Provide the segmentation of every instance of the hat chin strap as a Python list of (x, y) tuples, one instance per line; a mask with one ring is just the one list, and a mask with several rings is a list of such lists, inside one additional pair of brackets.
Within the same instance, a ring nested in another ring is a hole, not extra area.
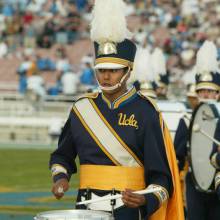
[(121, 78), (120, 82), (113, 86), (109, 87), (107, 87), (101, 86), (98, 80), (97, 81), (100, 89), (104, 91), (113, 91), (121, 87), (126, 78), (127, 77), (130, 70), (130, 68), (129, 68), (125, 75)]

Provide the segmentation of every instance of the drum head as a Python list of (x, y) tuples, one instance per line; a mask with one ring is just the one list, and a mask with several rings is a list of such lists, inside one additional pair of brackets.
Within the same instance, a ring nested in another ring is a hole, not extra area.
[(210, 156), (212, 149), (213, 141), (208, 138), (198, 131), (195, 131), (195, 127), (199, 128), (205, 132), (212, 137), (214, 137), (215, 129), (216, 131), (216, 126), (219, 115), (218, 110), (214, 104), (201, 104), (194, 112), (190, 126), (190, 148), (189, 146), (190, 165), (192, 170), (193, 178), (197, 188), (201, 191), (206, 192), (212, 191), (211, 188), (216, 170), (210, 163)]
[(49, 211), (40, 213), (33, 219), (38, 220), (111, 220), (111, 214), (105, 212), (88, 210), (58, 210), (56, 211)]

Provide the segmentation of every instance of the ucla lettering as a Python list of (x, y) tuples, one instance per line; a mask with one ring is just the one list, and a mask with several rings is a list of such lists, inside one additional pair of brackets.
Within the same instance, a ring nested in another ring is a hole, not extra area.
[(131, 126), (136, 128), (137, 130), (138, 128), (138, 124), (136, 119), (135, 121), (135, 115), (133, 114), (129, 117), (126, 116), (128, 115), (121, 113), (118, 114), (119, 116), (118, 124), (121, 126)]

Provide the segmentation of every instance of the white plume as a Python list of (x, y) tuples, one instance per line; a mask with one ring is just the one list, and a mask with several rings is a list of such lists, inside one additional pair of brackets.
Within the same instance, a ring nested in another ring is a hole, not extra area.
[(208, 40), (204, 42), (204, 43), (201, 47), (197, 53), (197, 57), (196, 64), (197, 73), (199, 73), (201, 74), (208, 71), (208, 72), (212, 71), (214, 72), (218, 70), (218, 65), (217, 58), (218, 54), (217, 49), (214, 43)]
[(133, 73), (135, 78), (140, 82), (153, 81), (154, 79), (153, 70), (150, 58), (150, 54), (148, 50), (143, 48), (138, 48), (136, 54), (134, 62), (134, 69)]
[(118, 43), (123, 41), (125, 38), (129, 38), (130, 33), (127, 27), (126, 17), (125, 16), (126, 6), (123, 0), (95, 0), (95, 2), (93, 12), (93, 19), (91, 25), (91, 39), (99, 43), (102, 43), (107, 41), (116, 42)]
[(155, 48), (151, 56), (153, 69), (155, 76), (160, 75), (158, 74), (162, 75), (166, 75), (166, 60), (162, 50), (159, 48)]

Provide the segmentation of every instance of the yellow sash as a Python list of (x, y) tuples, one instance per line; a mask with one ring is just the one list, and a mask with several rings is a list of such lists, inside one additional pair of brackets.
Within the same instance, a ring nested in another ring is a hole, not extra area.
[(95, 165), (81, 165), (80, 168), (80, 189), (85, 189), (87, 188), (103, 190), (110, 190), (114, 189), (119, 191), (123, 191), (127, 188), (134, 190), (138, 190), (145, 189), (144, 167), (133, 167), (117, 166)]
[(160, 115), (161, 127), (163, 131), (164, 141), (166, 152), (167, 157), (170, 169), (172, 175), (173, 189), (173, 194), (171, 198), (165, 203), (160, 207), (160, 209), (155, 212), (149, 219), (152, 220), (184, 220), (183, 202), (180, 183), (179, 175), (174, 148), (170, 134), (167, 127), (164, 123), (162, 119), (161, 112)]

